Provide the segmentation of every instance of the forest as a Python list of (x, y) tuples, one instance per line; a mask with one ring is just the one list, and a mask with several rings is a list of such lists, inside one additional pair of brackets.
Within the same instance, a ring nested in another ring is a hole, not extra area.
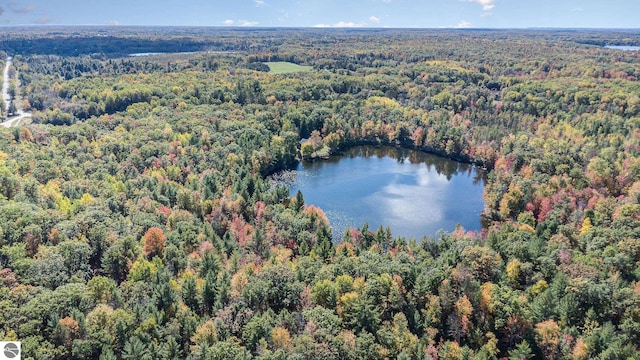
[[(639, 359), (640, 351), (640, 52), (605, 49), (602, 45), (640, 45), (640, 32), (608, 31), (241, 29), (175, 28), (45, 28), (9, 29), (0, 36), (0, 58), (13, 57), (11, 78), (21, 109), (32, 113), (31, 124), (0, 130), (0, 340), (21, 342), (24, 359)], [(393, 236), (394, 229), (371, 229), (365, 222), (335, 239), (323, 209), (306, 204), (302, 192), (290, 197), (289, 189), (268, 178), (323, 149), (333, 154), (360, 144), (394, 146), (423, 151), (487, 168), (482, 231), (456, 230), (418, 239)], [(129, 56), (139, 52), (159, 53), (151, 56)]]

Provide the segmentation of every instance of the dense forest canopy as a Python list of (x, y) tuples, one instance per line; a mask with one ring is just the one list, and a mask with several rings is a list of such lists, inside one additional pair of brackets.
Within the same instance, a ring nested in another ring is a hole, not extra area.
[[(32, 124), (0, 131), (0, 339), (22, 341), (23, 358), (44, 359), (393, 359), (596, 359), (631, 359), (640, 357), (640, 53), (606, 49), (600, 45), (640, 45), (640, 33), (631, 31), (401, 30), (142, 28), (43, 28), (8, 28), (0, 37), (0, 51), (13, 56), (12, 79), (20, 108), (33, 114)], [(437, 238), (407, 239), (393, 236), (394, 229), (370, 229), (366, 223), (335, 240), (323, 210), (306, 204), (302, 192), (290, 199), (288, 190), (266, 177), (320, 151), (334, 153), (357, 144), (382, 144), (421, 150), (488, 168), (483, 231), (442, 233)], [(286, 62), (304, 66), (305, 71), (272, 73), (268, 64)], [(162, 53), (150, 56), (130, 57), (137, 52)]]

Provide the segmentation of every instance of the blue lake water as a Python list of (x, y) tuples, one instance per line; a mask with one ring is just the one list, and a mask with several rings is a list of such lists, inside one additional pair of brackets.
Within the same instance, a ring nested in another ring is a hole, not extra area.
[(361, 146), (347, 150), (342, 156), (333, 156), (327, 161), (302, 162), (298, 165), (294, 182), (289, 191), (293, 197), (298, 190), (302, 191), (306, 204), (321, 207), (329, 219), (333, 232), (334, 240), (341, 240), (345, 230), (350, 227), (361, 227), (366, 221), (373, 232), (381, 225), (390, 227), (394, 236), (420, 239), (424, 236), (434, 236), (438, 230), (453, 231), (458, 223), (468, 230), (481, 230), (480, 215), (484, 207), (483, 194), (484, 185), (483, 170), (474, 166), (411, 150), (382, 147)]
[(622, 46), (609, 45), (605, 46), (605, 48), (610, 49), (628, 51), (640, 51), (640, 46)]

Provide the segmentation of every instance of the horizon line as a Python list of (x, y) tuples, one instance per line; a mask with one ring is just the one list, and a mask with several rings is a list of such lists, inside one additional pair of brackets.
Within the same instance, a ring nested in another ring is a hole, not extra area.
[(438, 27), (397, 27), (349, 26), (342, 27), (334, 26), (244, 26), (210, 25), (151, 25), (133, 24), (129, 25), (123, 24), (10, 24), (0, 24), (0, 28), (18, 28), (22, 27), (37, 28), (47, 28), (60, 27), (79, 28), (84, 27), (117, 28), (201, 28), (220, 29), (243, 30), (279, 29), (332, 30), (457, 30), (461, 31), (484, 30), (617, 30), (640, 31), (640, 27), (546, 27), (542, 26), (534, 27)]

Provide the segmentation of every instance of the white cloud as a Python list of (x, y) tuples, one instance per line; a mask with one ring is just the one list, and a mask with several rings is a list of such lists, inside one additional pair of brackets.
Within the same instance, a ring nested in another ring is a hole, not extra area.
[(265, 1), (263, 0), (254, 0), (256, 5), (256, 6), (261, 7), (265, 5)]
[(361, 27), (365, 26), (365, 23), (360, 23), (348, 22), (340, 21), (340, 22), (330, 25), (332, 24), (318, 24), (314, 25), (314, 27), (321, 28), (344, 28)]
[[(403, 172), (403, 176), (415, 177), (415, 183), (405, 183), (392, 181), (380, 190), (366, 197), (365, 202), (372, 205), (374, 209), (379, 209), (389, 221), (399, 221), (406, 226), (423, 226), (427, 224), (434, 226), (445, 219), (446, 201), (446, 191), (450, 184), (445, 175), (425, 167), (415, 172)], [(430, 199), (429, 206), (425, 206), (422, 202), (414, 200), (418, 198)]]
[(471, 23), (464, 20), (461, 20), (456, 26), (456, 28), (467, 28), (471, 27), (472, 24)]
[(380, 19), (379, 18), (375, 16), (371, 16), (369, 19), (371, 22), (376, 24), (380, 23)]
[(234, 24), (234, 20), (228, 19), (223, 22), (225, 24), (223, 25), (230, 26)]
[(384, 3), (390, 3), (393, 1), (391, 0), (383, 0)]
[(116, 20), (114, 20), (109, 22), (105, 25), (117, 26), (121, 24), (120, 21)]
[(255, 21), (241, 20), (239, 20), (240, 27), (241, 26), (246, 27), (250, 27), (258, 25), (259, 23)]
[(364, 25), (362, 24), (357, 24), (353, 22), (347, 22), (341, 21), (335, 24), (334, 23), (334, 27), (356, 27)]
[(570, 11), (575, 12), (583, 12), (584, 10), (583, 8), (577, 7), (578, 8), (574, 8)]
[(484, 12), (492, 10), (495, 6), (495, 4), (494, 4), (496, 0), (466, 0), (464, 1), (476, 3), (482, 5), (483, 9)]

